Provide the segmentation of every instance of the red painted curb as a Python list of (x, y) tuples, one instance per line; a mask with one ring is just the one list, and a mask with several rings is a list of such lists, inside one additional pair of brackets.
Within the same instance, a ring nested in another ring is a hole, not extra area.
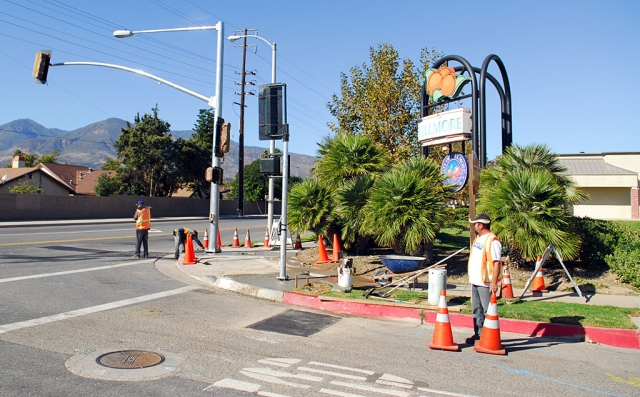
[[(529, 336), (567, 338), (582, 341), (589, 340), (599, 344), (624, 348), (640, 350), (640, 330), (634, 330), (587, 327), (574, 325), (550, 323), (542, 323), (522, 320), (500, 319), (500, 330), (506, 332), (524, 334)], [(319, 297), (291, 292), (284, 292), (283, 303), (316, 309), (341, 313), (371, 317), (420, 320), (423, 309), (366, 303), (339, 301), (321, 301)], [(449, 312), (450, 324), (455, 327), (473, 328), (473, 319), (471, 315), (453, 313)], [(425, 322), (435, 323), (437, 311), (424, 310)]]

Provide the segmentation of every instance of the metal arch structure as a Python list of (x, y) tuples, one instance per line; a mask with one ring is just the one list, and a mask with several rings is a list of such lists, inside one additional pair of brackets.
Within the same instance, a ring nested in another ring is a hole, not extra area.
[[(465, 95), (435, 103), (429, 104), (429, 96), (425, 89), (425, 84), (422, 84), (421, 93), (421, 118), (429, 115), (432, 108), (467, 98), (471, 98), (472, 122), (472, 133), (473, 149), (478, 156), (481, 169), (486, 166), (486, 80), (490, 81), (496, 89), (501, 101), (502, 139), (502, 152), (512, 144), (512, 123), (511, 92), (508, 77), (502, 60), (494, 53), (486, 57), (481, 68), (473, 67), (465, 58), (455, 55), (446, 56), (434, 63), (432, 68), (436, 69), (450, 61), (454, 61), (463, 65), (454, 67), (455, 71), (461, 74), (468, 73), (471, 81), (471, 94)], [(503, 83), (504, 89), (496, 78), (486, 71), (493, 60), (498, 65)]]

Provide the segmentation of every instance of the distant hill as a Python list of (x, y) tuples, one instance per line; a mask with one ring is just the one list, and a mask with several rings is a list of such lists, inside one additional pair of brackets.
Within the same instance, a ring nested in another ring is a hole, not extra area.
[[(71, 131), (47, 128), (29, 119), (21, 119), (0, 125), (0, 168), (11, 161), (14, 152), (18, 149), (24, 152), (36, 154), (40, 156), (58, 150), (60, 154), (59, 162), (91, 167), (99, 170), (107, 157), (116, 157), (116, 151), (113, 145), (121, 133), (121, 128), (126, 128), (126, 121), (118, 118), (111, 118)], [(309, 171), (314, 165), (317, 159), (312, 156), (291, 153), (291, 176), (309, 177)], [(232, 140), (229, 154), (225, 155), (222, 164), (226, 180), (233, 179), (238, 171), (238, 143)], [(257, 147), (245, 146), (245, 166), (258, 159), (268, 147), (263, 148)], [(173, 137), (188, 139), (192, 137), (193, 131), (171, 131)]]

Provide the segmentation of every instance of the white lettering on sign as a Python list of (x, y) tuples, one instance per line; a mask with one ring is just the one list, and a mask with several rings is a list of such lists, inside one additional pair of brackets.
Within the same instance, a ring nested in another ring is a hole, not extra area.
[(471, 138), (471, 113), (470, 109), (461, 108), (450, 111), (443, 112), (423, 118), (418, 125), (418, 140), (422, 141), (445, 137), (451, 135), (458, 135), (463, 134), (467, 140)]

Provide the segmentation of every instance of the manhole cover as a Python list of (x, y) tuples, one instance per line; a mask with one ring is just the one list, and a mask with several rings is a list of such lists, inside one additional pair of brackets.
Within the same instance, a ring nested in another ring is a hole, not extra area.
[(95, 360), (99, 364), (110, 368), (123, 369), (137, 369), (155, 366), (164, 362), (165, 358), (162, 354), (144, 351), (132, 350), (126, 350), (122, 351), (112, 352), (101, 355)]

